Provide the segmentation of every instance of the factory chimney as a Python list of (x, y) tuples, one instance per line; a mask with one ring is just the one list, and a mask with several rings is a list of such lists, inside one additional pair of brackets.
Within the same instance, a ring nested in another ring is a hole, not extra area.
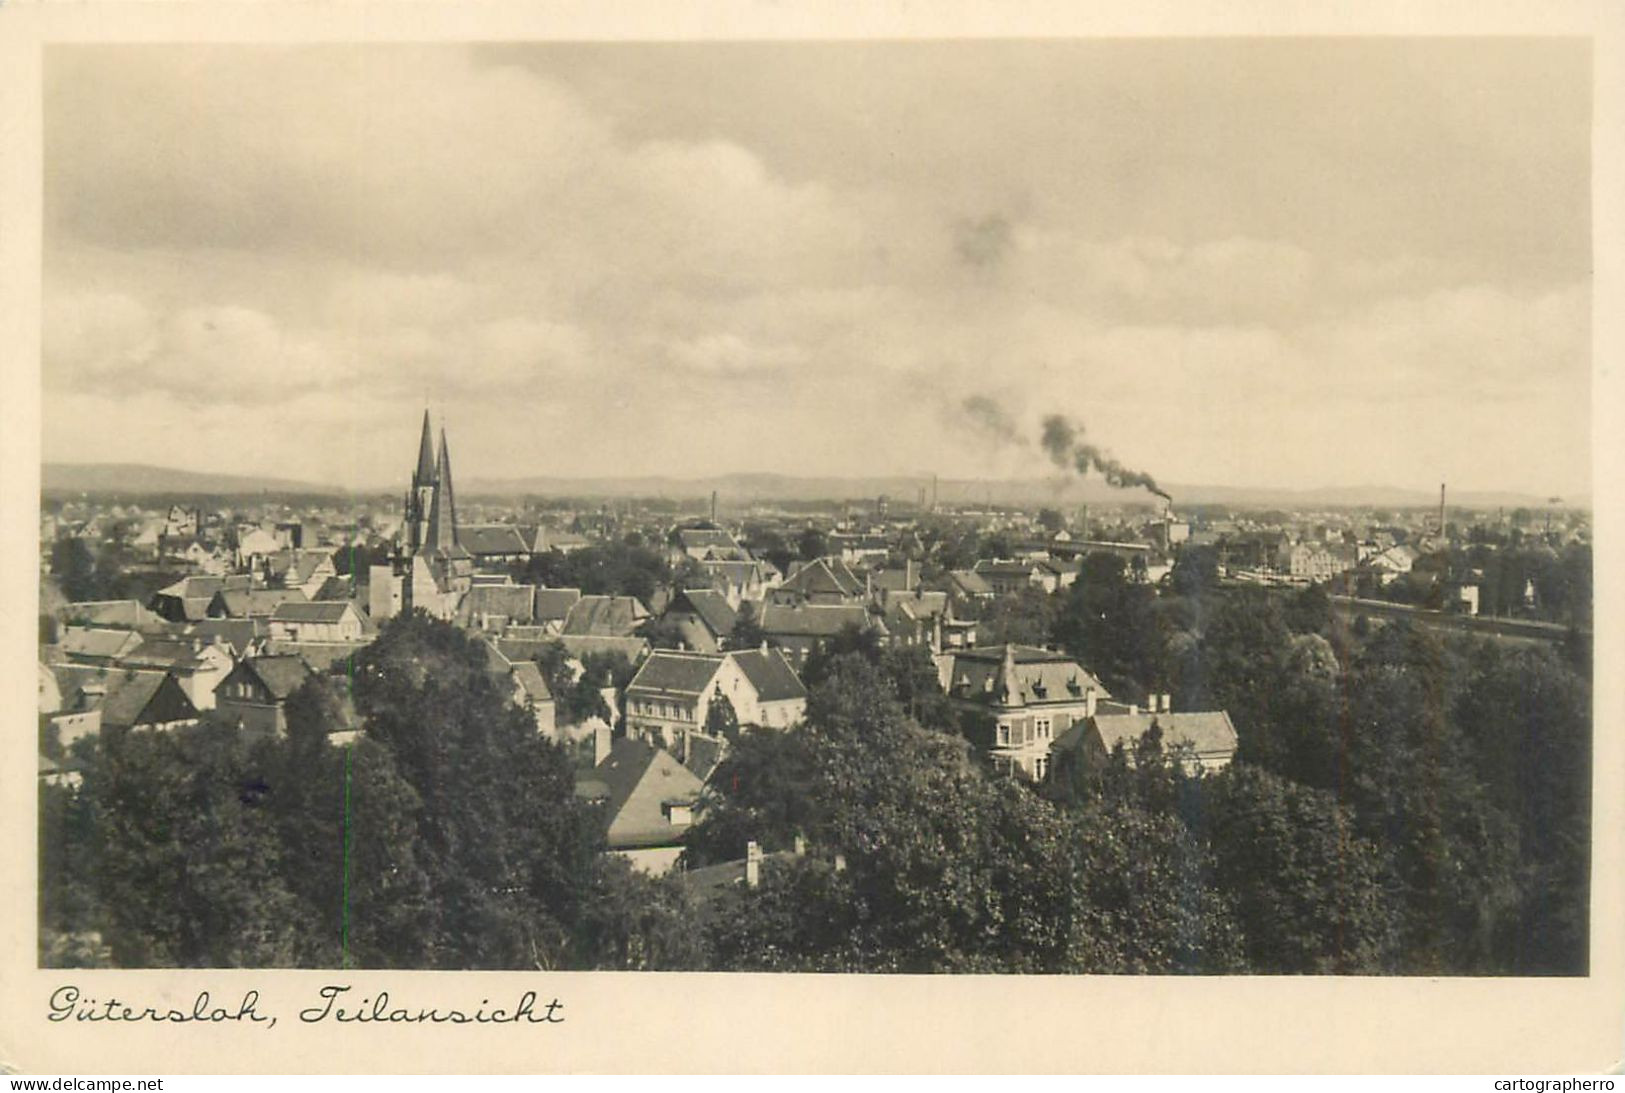
[(1445, 531), (1445, 516), (1446, 494), (1446, 484), (1441, 482), (1438, 518), (1438, 532), (1441, 539), (1443, 538)]
[(710, 522), (714, 525), (717, 519), (717, 503), (718, 495), (716, 490), (712, 490), (710, 500)]

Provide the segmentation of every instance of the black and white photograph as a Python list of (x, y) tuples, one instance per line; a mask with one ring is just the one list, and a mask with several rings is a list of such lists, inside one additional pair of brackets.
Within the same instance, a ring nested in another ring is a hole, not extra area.
[(37, 799), (35, 966), (62, 976), (123, 970), (399, 971), (807, 973), (893, 977), (1586, 979), (1594, 969), (1594, 672), (1594, 386), (1593, 41), (1582, 36), (1244, 36), (607, 40), (47, 42), (41, 56)]

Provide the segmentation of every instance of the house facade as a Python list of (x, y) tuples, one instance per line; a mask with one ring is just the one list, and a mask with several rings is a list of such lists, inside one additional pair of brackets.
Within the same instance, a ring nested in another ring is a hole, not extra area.
[(1068, 655), (1030, 646), (1010, 644), (945, 652), (936, 658), (939, 683), (957, 706), (982, 710), (993, 720), (993, 734), (990, 751), (995, 769), (1040, 782), (1049, 775), (1052, 743), (1076, 724), (1096, 715), (1100, 702), (1111, 699), (1109, 693), (1100, 681)]

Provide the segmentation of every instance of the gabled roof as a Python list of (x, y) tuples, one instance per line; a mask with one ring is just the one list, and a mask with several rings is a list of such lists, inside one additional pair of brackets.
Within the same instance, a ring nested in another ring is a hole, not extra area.
[(674, 826), (668, 819), (666, 806), (670, 804), (694, 804), (703, 789), (703, 782), (670, 754), (637, 740), (623, 739), (615, 742), (609, 756), (583, 780), (601, 784), (605, 793), (605, 804), (608, 821), (608, 844), (613, 850), (674, 844), (687, 826)]
[(539, 704), (551, 701), (553, 697), (538, 665), (530, 661), (524, 661), (513, 664), (511, 671), (513, 679), (523, 693), (533, 702)]
[(958, 591), (965, 595), (983, 597), (990, 597), (994, 595), (994, 591), (982, 575), (972, 570), (952, 570), (948, 575), (947, 580), (957, 587)]
[(271, 617), (283, 604), (308, 602), (305, 593), (297, 588), (244, 590), (236, 589), (221, 590), (214, 597), (209, 607), (222, 611), (230, 618)]
[(353, 578), (335, 575), (326, 579), (309, 598), (313, 601), (333, 601), (346, 600), (352, 598), (354, 594)]
[(754, 650), (729, 654), (739, 666), (757, 693), (758, 700), (764, 702), (784, 701), (807, 698), (807, 690), (780, 650), (771, 648), (766, 650)]
[(843, 561), (820, 558), (801, 567), (787, 578), (780, 587), (781, 591), (798, 593), (809, 596), (834, 594), (854, 598), (862, 596), (866, 587)]
[(149, 667), (169, 669), (191, 670), (204, 665), (203, 654), (208, 647), (199, 642), (199, 647), (194, 649), (192, 639), (149, 639), (120, 658), (120, 665), (131, 667)]
[(563, 627), (563, 634), (623, 637), (631, 636), (640, 624), (650, 616), (647, 608), (633, 596), (583, 596), (570, 610)]
[(719, 591), (711, 589), (680, 590), (667, 609), (667, 613), (688, 611), (697, 616), (716, 637), (726, 637), (732, 630), (738, 614)]
[(140, 629), (154, 622), (156, 617), (137, 600), (111, 600), (107, 601), (82, 601), (69, 603), (64, 612), (64, 617), (71, 620), (82, 620), (90, 625), (131, 629)]
[(239, 669), (256, 677), (277, 701), (284, 701), (314, 674), (304, 659), (293, 655), (273, 655), (254, 658), (244, 661)]
[(771, 635), (829, 637), (834, 635), (847, 625), (869, 628), (877, 626), (874, 618), (865, 606), (860, 604), (803, 605), (787, 606), (768, 603), (763, 605), (760, 614), (760, 626), (764, 633)]
[(68, 626), (63, 631), (59, 645), (60, 654), (67, 656), (91, 659), (114, 659), (129, 652), (142, 643), (142, 635), (127, 630), (73, 626)]
[(683, 765), (703, 783), (707, 781), (720, 763), (726, 752), (725, 741), (698, 733), (691, 733), (687, 735), (686, 754)]
[(564, 634), (555, 639), (562, 644), (568, 655), (579, 660), (589, 655), (600, 654), (612, 654), (621, 656), (630, 663), (636, 663), (650, 651), (649, 641), (641, 637), (615, 637), (592, 635), (576, 635)]
[(196, 717), (197, 711), (175, 680), (163, 671), (139, 670), (132, 669), (113, 673), (107, 679), (109, 690), (100, 707), (104, 726), (128, 726), (158, 722), (157, 715), (148, 713), (162, 692), (164, 702), (176, 716), (171, 720), (184, 720)]
[(302, 584), (307, 581), (324, 565), (332, 562), (331, 552), (310, 549), (284, 549), (269, 555), (264, 562), (272, 574), (289, 584)]
[(644, 662), (627, 687), (628, 696), (635, 692), (645, 694), (695, 696), (703, 694), (712, 684), (725, 659), (724, 654), (711, 654), (655, 650)]
[(358, 614), (350, 600), (340, 601), (308, 602), (288, 601), (279, 605), (271, 617), (273, 622), (326, 623), (338, 623), (348, 614)]
[(536, 623), (561, 622), (568, 617), (571, 609), (581, 598), (580, 589), (564, 588), (535, 588), (534, 619)]
[(501, 556), (530, 553), (533, 540), (528, 541), (520, 529), (513, 525), (497, 524), (464, 526), (458, 528), (458, 541), (473, 557), (490, 556)]
[(466, 621), (475, 619), (482, 615), (502, 616), (518, 624), (528, 624), (533, 616), (535, 589), (526, 585), (476, 585), (469, 589), (458, 609), (459, 617)]
[(186, 632), (208, 640), (218, 637), (227, 642), (237, 656), (241, 657), (255, 641), (267, 636), (263, 620), (251, 618), (224, 618), (220, 619), (204, 619), (191, 624)]
[(1200, 757), (1224, 756), (1228, 758), (1234, 754), (1239, 738), (1226, 710), (1174, 713), (1098, 713), (1092, 721), (1107, 751), (1112, 751), (1119, 742), (1130, 748), (1155, 724), (1162, 728), (1164, 748), (1189, 744)]

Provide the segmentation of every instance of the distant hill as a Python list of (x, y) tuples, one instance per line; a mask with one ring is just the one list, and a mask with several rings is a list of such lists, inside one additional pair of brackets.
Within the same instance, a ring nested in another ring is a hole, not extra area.
[[(766, 473), (740, 473), (696, 478), (664, 476), (582, 477), (535, 476), (507, 479), (471, 479), (457, 484), (463, 497), (653, 497), (681, 500), (705, 499), (714, 489), (725, 506), (771, 502), (859, 501), (886, 495), (901, 509), (916, 503), (922, 487), (930, 497), (931, 479), (924, 476), (808, 477)], [(81, 464), (47, 463), (42, 466), (42, 489), (47, 492), (89, 492), (135, 494), (254, 494), (266, 492), (340, 496), (350, 492), (335, 486), (268, 477), (210, 474), (139, 464)], [(1296, 490), (1167, 483), (1176, 507), (1204, 504), (1297, 510), (1325, 507), (1415, 508), (1437, 505), (1436, 492), (1372, 486)], [(1161, 503), (1144, 490), (1113, 490), (1098, 479), (1051, 478), (1012, 480), (939, 479), (936, 488), (938, 501), (948, 505), (994, 504), (1068, 507), (1082, 504)], [(1511, 492), (1449, 492), (1449, 505), (1482, 508), (1544, 507), (1547, 498)], [(1586, 506), (1588, 498), (1565, 498), (1567, 506)]]
[(44, 463), (41, 469), (42, 492), (86, 492), (128, 494), (219, 494), (230, 495), (269, 492), (326, 495), (340, 495), (347, 492), (333, 486), (268, 477), (231, 475), (197, 472), (139, 464), (90, 464)]

